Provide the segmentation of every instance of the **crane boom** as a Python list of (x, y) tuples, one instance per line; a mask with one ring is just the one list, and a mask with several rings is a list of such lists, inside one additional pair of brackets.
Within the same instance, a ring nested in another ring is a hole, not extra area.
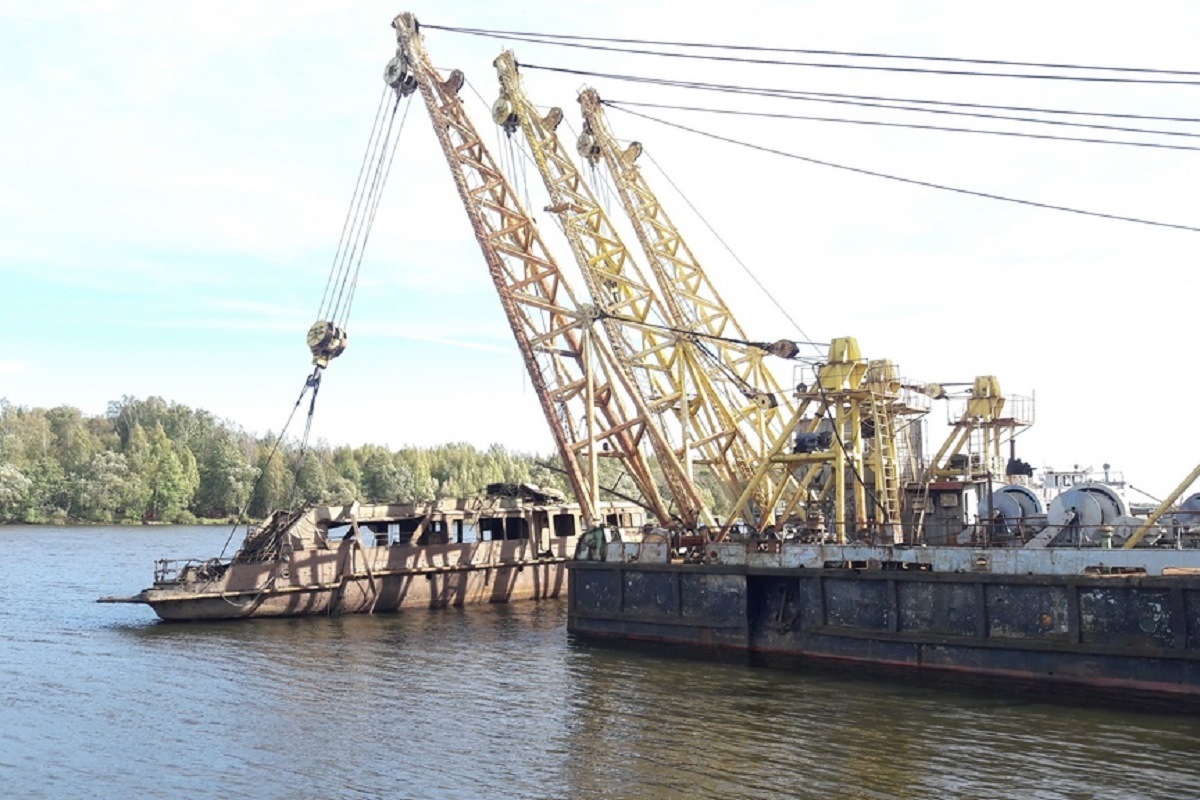
[[(697, 325), (669, 303), (673, 293), (665, 290), (666, 304), (648, 282), (556, 133), (562, 110), (554, 109), (544, 117), (536, 110), (523, 87), (514, 55), (506, 50), (495, 61), (503, 95), (493, 107), (493, 116), (510, 134), (521, 129), (552, 201), (548, 209), (557, 214), (596, 305), (603, 311), (603, 323), (617, 358), (629, 372), (642, 397), (634, 399), (643, 413), (661, 423), (652, 433), (659, 463), (675, 497), (685, 524), (707, 524), (712, 521), (695, 488), (691, 467), (693, 449), (699, 455), (697, 461), (710, 467), (731, 501), (743, 493), (761, 455), (761, 430), (743, 428), (746, 415), (743, 406), (774, 408), (775, 396), (757, 392), (748, 404), (744, 382), (713, 363), (712, 354), (693, 333)], [(757, 522), (763, 515), (763, 505), (756, 503), (745, 510)], [(763, 483), (757, 494), (765, 500), (768, 487)]]
[(393, 20), (399, 47), (383, 76), (400, 96), (420, 92), (535, 390), (587, 524), (598, 523), (598, 460), (601, 456), (619, 459), (652, 513), (666, 521), (671, 513), (656, 485), (648, 460), (639, 446), (649, 426), (645, 418), (628, 412), (625, 399), (630, 393), (602, 336), (594, 334), (595, 308), (579, 304), (528, 214), (484, 145), (457, 95), (465, 79), (456, 69), (445, 80), (432, 65), (423, 44), (415, 15), (405, 12)]
[(765, 363), (767, 352), (760, 347), (742, 345), (748, 337), (644, 177), (636, 162), (644, 148), (637, 142), (622, 150), (608, 124), (598, 93), (589, 87), (578, 94), (585, 123), (578, 149), (591, 164), (604, 161), (652, 271), (675, 318), (686, 327), (706, 336), (706, 345), (715, 351), (714, 358), (732, 369), (746, 399), (737, 412), (757, 446), (759, 458), (765, 455), (771, 441), (778, 437), (796, 405)]
[(897, 418), (921, 412), (905, 405), (891, 362), (862, 360), (854, 339), (836, 339), (830, 346), (828, 363), (820, 366), (813, 389), (796, 386), (796, 402), (783, 390), (764, 360), (768, 352), (788, 356), (787, 349), (771, 350), (746, 346), (747, 336), (636, 164), (644, 149), (638, 142), (621, 149), (608, 124), (598, 92), (589, 88), (578, 94), (585, 122), (578, 149), (593, 165), (603, 159), (661, 290), (676, 317), (710, 343), (719, 360), (734, 370), (748, 400), (738, 412), (747, 441), (754, 442), (754, 470), (743, 493), (734, 504), (730, 517), (735, 519), (752, 500), (785, 521), (802, 513), (813, 519), (821, 506), (831, 510), (834, 536), (844, 541), (852, 525), (890, 541), (899, 536), (901, 450), (907, 450), (908, 430), (896, 427)]

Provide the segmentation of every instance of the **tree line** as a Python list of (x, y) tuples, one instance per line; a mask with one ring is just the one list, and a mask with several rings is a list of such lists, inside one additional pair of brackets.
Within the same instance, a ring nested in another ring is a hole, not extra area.
[(396, 450), (374, 445), (332, 447), (323, 441), (303, 449), (294, 441), (250, 434), (235, 423), (160, 397), (126, 398), (110, 403), (104, 416), (87, 416), (69, 405), (49, 409), (20, 407), (0, 398), (0, 523), (95, 522), (100, 523), (150, 521), (189, 523), (202, 519), (230, 519), (242, 514), (259, 520), (273, 510), (308, 503), (338, 503), (356, 500), (413, 501), (474, 495), (492, 483), (526, 482), (567, 491), (565, 482), (548, 457), (510, 452), (498, 444), (481, 451), (462, 442), (427, 448), (406, 447)]

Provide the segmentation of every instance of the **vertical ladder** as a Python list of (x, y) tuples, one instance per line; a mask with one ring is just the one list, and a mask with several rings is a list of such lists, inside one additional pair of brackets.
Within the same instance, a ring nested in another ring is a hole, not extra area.
[(876, 528), (882, 534), (885, 543), (896, 543), (902, 540), (900, 521), (900, 488), (897, 447), (894, 416), (891, 409), (891, 398), (871, 392), (870, 407), (875, 439), (873, 455), (875, 478), (875, 498)]

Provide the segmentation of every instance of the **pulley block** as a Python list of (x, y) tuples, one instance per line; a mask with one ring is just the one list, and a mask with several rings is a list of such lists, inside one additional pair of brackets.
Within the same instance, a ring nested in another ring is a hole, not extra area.
[(594, 164), (599, 158), (601, 154), (601, 148), (595, 137), (589, 132), (585, 130), (578, 138), (577, 143), (577, 151), (580, 156)]
[(787, 359), (793, 359), (799, 354), (799, 346), (796, 342), (786, 339), (782, 339), (767, 345), (766, 350), (768, 353), (777, 357)]
[(761, 410), (766, 411), (778, 406), (778, 400), (773, 394), (762, 392), (753, 394), (752, 402)]
[(399, 96), (408, 96), (417, 89), (417, 78), (411, 69), (407, 59), (401, 55), (397, 55), (389, 61), (385, 68), (384, 75), (385, 83), (393, 88)]
[(511, 100), (507, 97), (502, 95), (495, 102), (492, 107), (492, 114), (493, 120), (505, 130), (510, 135), (514, 133), (519, 127), (519, 121), (515, 106)]
[(307, 335), (307, 343), (313, 357), (313, 364), (323, 368), (327, 366), (329, 361), (341, 354), (346, 348), (348, 341), (348, 335), (343, 329), (328, 321), (317, 321), (310, 329)]

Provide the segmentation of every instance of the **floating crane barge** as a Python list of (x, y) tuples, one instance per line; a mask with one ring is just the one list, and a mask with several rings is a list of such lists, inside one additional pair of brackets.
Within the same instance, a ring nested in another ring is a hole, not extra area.
[[(603, 162), (650, 270), (644, 274), (587, 182), (599, 173), (582, 174), (557, 132), (565, 113), (557, 107), (544, 114), (526, 95), (515, 56), (506, 50), (494, 62), (501, 90), (491, 115), (509, 138), (522, 138), (550, 196), (547, 211), (560, 227), (590, 296), (578, 300), (515, 190), (489, 153), (458, 96), (465, 77), (456, 69), (444, 78), (431, 64), (416, 17), (406, 12), (393, 20), (398, 47), (383, 76), (398, 98), (420, 97), (427, 110), (571, 483), (588, 528), (569, 564), (569, 631), (576, 636), (616, 641), (666, 643), (745, 656), (750, 662), (855, 664), (927, 675), (1014, 679), (1057, 689), (1068, 686), (1200, 703), (1200, 494), (1175, 505), (1200, 474), (1200, 467), (1147, 518), (1133, 516), (1120, 496), (1102, 482), (1073, 485), (1045, 506), (1030, 484), (1033, 471), (1015, 457), (1014, 437), (1034, 420), (1019, 399), (1004, 396), (994, 376), (976, 376), (945, 443), (929, 457), (920, 428), (933, 400), (954, 399), (953, 385), (907, 383), (890, 361), (864, 359), (853, 337), (834, 339), (794, 388), (782, 389), (763, 363), (765, 356), (797, 359), (798, 343), (750, 341), (636, 167), (642, 144), (616, 145), (594, 89), (579, 92), (585, 124), (573, 151), (596, 168)], [(597, 514), (600, 458), (616, 459), (656, 523), (632, 537), (608, 530)], [(695, 481), (701, 468), (718, 484), (728, 509), (718, 517)]]
[[(927, 457), (920, 426), (933, 401), (956, 397), (946, 386), (903, 381), (891, 361), (864, 359), (853, 337), (834, 338), (803, 380), (784, 390), (764, 362), (767, 356), (796, 360), (798, 343), (750, 341), (638, 170), (641, 144), (617, 147), (594, 89), (579, 93), (585, 125), (574, 150), (594, 167), (605, 164), (650, 268), (643, 273), (591, 189), (557, 134), (564, 112), (541, 113), (525, 94), (516, 58), (508, 51), (494, 61), (501, 90), (491, 115), (509, 137), (524, 137), (590, 297), (578, 299), (516, 191), (483, 144), (458, 95), (466, 79), (457, 69), (444, 78), (431, 63), (415, 16), (405, 13), (394, 19), (398, 48), (383, 75), (398, 101), (417, 95), (424, 104), (552, 434), (576, 503), (568, 507), (492, 505), (484, 516), (502, 520), (498, 541), (465, 542), (461, 534), (464, 508), (329, 508), (276, 517), (247, 540), (233, 561), (163, 566), (152, 589), (118, 602), (143, 602), (168, 618), (346, 612), (556, 595), (568, 574), (568, 629), (576, 636), (614, 641), (662, 643), (743, 656), (751, 663), (862, 665), (924, 675), (1001, 679), (1200, 705), (1200, 493), (1179, 501), (1200, 475), (1200, 466), (1146, 517), (1136, 516), (1106, 482), (1074, 483), (1045, 504), (1031, 485), (1032, 469), (1015, 457), (1014, 438), (1033, 418), (1020, 398), (1003, 396), (996, 377), (976, 376), (943, 446)], [(615, 461), (653, 522), (642, 526), (640, 512), (619, 513), (600, 501), (599, 459)], [(337, 355), (346, 339), (338, 327), (314, 328), (314, 357)], [(700, 468), (717, 484), (728, 509), (718, 517), (696, 478)], [(344, 541), (329, 535), (339, 524), (352, 530)]]

